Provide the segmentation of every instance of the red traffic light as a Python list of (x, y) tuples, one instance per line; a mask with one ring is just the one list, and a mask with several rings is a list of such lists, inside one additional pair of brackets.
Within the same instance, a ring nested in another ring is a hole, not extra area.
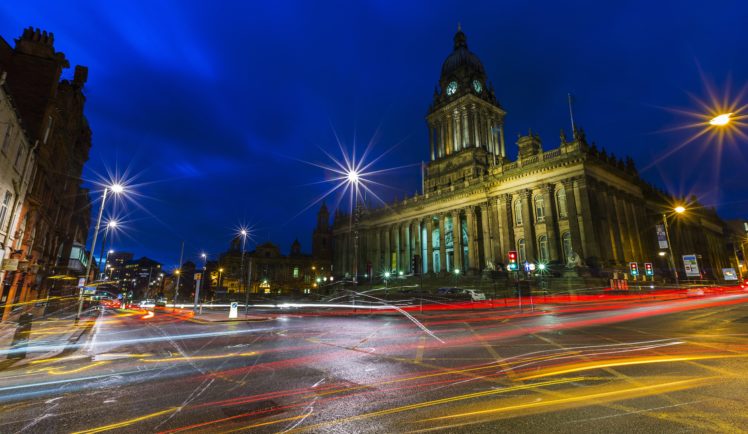
[(517, 254), (517, 252), (515, 251), (512, 251), (508, 252), (508, 258), (511, 260), (516, 260)]

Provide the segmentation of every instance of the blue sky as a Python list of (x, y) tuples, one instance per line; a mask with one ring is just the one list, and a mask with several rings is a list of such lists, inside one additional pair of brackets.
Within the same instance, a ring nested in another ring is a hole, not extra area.
[(748, 5), (742, 2), (526, 2), (387, 2), (102, 1), (34, 2), (9, 0), (0, 3), (0, 34), (9, 42), (30, 25), (54, 32), (56, 46), (72, 63), (89, 66), (86, 113), (93, 129), (93, 149), (84, 175), (89, 182), (112, 170), (136, 175), (138, 198), (115, 211), (126, 223), (112, 247), (153, 257), (170, 265), (178, 263), (180, 240), (186, 240), (186, 257), (197, 257), (202, 249), (214, 255), (225, 249), (239, 225), (253, 225), (256, 243), (271, 240), (287, 251), (295, 237), (309, 251), (317, 207), (301, 212), (327, 188), (325, 171), (301, 161), (328, 162), (323, 150), (339, 156), (334, 132), (349, 146), (356, 142), (360, 151), (373, 138), (375, 155), (394, 147), (375, 168), (408, 167), (376, 179), (388, 187), (377, 187), (377, 193), (388, 199), (412, 194), (420, 188), (419, 162), (429, 157), (425, 117), (444, 58), (450, 53), (457, 22), (461, 22), (471, 50), (481, 58), (507, 115), (505, 132), (515, 154), (514, 138), (530, 129), (540, 134), (545, 149), (557, 148), (560, 128), (570, 129), (566, 93), (575, 94), (575, 120), (586, 130), (588, 139), (618, 156), (632, 155), (646, 180), (680, 195), (695, 195), (726, 218), (747, 217), (748, 199), (745, 171), (748, 144), (741, 138), (719, 142), (706, 136), (685, 144), (698, 129), (675, 129), (693, 123), (693, 118), (674, 110), (703, 111), (696, 100), (710, 101), (709, 89), (743, 106), (748, 74), (748, 33), (741, 30), (748, 19)]

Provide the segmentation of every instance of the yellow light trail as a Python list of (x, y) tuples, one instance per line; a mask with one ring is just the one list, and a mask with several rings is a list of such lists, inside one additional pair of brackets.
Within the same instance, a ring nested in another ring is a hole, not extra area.
[(159, 416), (177, 411), (180, 407), (171, 407), (171, 408), (131, 419), (125, 421), (103, 426), (96, 428), (80, 431), (75, 432), (71, 434), (91, 434), (98, 433), (128, 426), (138, 422)]
[(156, 363), (162, 362), (183, 361), (208, 360), (232, 357), (246, 357), (253, 356), (259, 354), (256, 352), (247, 352), (245, 353), (233, 353), (207, 356), (195, 356), (179, 357), (175, 357), (156, 359), (142, 359), (141, 362)]
[(28, 372), (45, 372), (51, 375), (64, 375), (82, 372), (89, 369), (109, 363), (109, 361), (97, 361), (81, 367), (79, 368), (68, 370), (61, 370), (58, 368), (50, 367), (46, 367), (34, 370)]
[(748, 357), (748, 354), (731, 354), (729, 355), (712, 355), (671, 357), (665, 356), (658, 356), (636, 359), (626, 359), (618, 361), (602, 362), (590, 362), (582, 363), (568, 367), (548, 370), (545, 372), (524, 376), (517, 380), (525, 380), (549, 377), (550, 376), (561, 375), (595, 369), (657, 363), (664, 363), (727, 358), (741, 358)]
[(523, 390), (528, 390), (536, 388), (589, 380), (589, 378), (581, 377), (553, 380), (531, 384), (524, 384), (498, 389), (494, 389), (461, 395), (397, 407), (353, 416), (332, 421), (324, 422), (295, 429), (285, 432), (292, 433), (313, 430), (320, 428), (342, 423), (408, 411), (423, 408), (459, 401)]
[(636, 396), (646, 395), (655, 390), (662, 392), (663, 390), (671, 391), (688, 388), (695, 383), (707, 381), (716, 377), (701, 379), (691, 379), (659, 384), (635, 387), (621, 390), (617, 390), (557, 399), (549, 401), (542, 401), (526, 403), (504, 407), (473, 411), (424, 419), (417, 422), (426, 422), (467, 417), (505, 412), (550, 406), (585, 401), (589, 401), (591, 405), (596, 405), (600, 403), (602, 399), (609, 398), (616, 398), (620, 395), (626, 395), (626, 399), (630, 399)]

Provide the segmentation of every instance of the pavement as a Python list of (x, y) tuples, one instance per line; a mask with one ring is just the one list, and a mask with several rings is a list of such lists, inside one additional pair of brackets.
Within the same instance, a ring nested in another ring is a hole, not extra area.
[[(34, 361), (20, 369), (0, 371), (0, 432), (236, 432), (389, 433), (434, 431), (455, 433), (504, 432), (618, 433), (623, 432), (745, 432), (748, 416), (744, 411), (748, 381), (748, 293), (733, 293), (673, 299), (631, 300), (613, 299), (533, 310), (509, 306), (493, 309), (428, 310), (421, 314), (304, 315), (293, 312), (256, 313), (263, 321), (195, 321), (190, 312), (104, 311), (94, 319), (92, 328), (63, 355)], [(221, 317), (225, 311), (207, 315)]]

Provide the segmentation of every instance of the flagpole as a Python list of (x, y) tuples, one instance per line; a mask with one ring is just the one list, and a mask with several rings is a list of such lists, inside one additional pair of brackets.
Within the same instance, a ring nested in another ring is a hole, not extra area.
[(568, 104), (569, 108), (570, 116), (572, 131), (573, 136), (576, 137), (576, 129), (573, 114), (572, 101), (572, 97), (571, 93), (568, 93)]

